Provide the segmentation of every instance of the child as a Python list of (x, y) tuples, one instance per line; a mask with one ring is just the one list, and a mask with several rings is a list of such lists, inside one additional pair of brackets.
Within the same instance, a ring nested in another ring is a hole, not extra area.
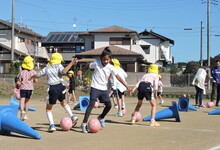
[(117, 97), (116, 90), (114, 88), (114, 84), (113, 77), (111, 74), (109, 77), (107, 88), (108, 86), (109, 96), (112, 100), (114, 105), (114, 108), (118, 108), (117, 100), (116, 97)]
[[(123, 100), (123, 105), (124, 103), (123, 107), (125, 107), (124, 98), (124, 92), (126, 91), (126, 87), (118, 81), (115, 77), (116, 76), (112, 76), (115, 78), (113, 78), (114, 82), (114, 85), (118, 95), (117, 101), (118, 105), (118, 111), (117, 115), (118, 117), (122, 117), (123, 116), (122, 109), (122, 98)], [(112, 63), (113, 63), (115, 68), (118, 70), (118, 75), (119, 73), (121, 77), (125, 82), (125, 78), (127, 78), (127, 73), (121, 68), (120, 67), (120, 62), (116, 59), (112, 59)]]
[(18, 101), (19, 99), (20, 101), (20, 86), (21, 84), (18, 78), (18, 77), (17, 75), (14, 79), (15, 83), (15, 88), (13, 90), (14, 95)]
[(36, 74), (36, 72), (37, 71), (33, 70), (34, 66), (33, 59), (31, 56), (26, 56), (22, 64), (22, 70), (18, 76), (17, 82), (16, 83), (18, 87), (19, 85), (20, 91), (20, 119), (23, 121), (28, 119), (28, 115), (27, 117), (29, 102), (30, 101), (34, 88), (33, 82), (34, 83), (38, 82), (37, 81), (37, 79), (33, 79), (29, 80), (31, 77), (32, 76)]
[(49, 90), (48, 92), (49, 98), (46, 107), (46, 112), (48, 120), (50, 124), (48, 131), (51, 132), (56, 131), (56, 129), (54, 123), (52, 112), (53, 105), (56, 104), (56, 101), (59, 100), (61, 105), (67, 112), (71, 118), (73, 122), (73, 126), (75, 126), (77, 122), (78, 118), (79, 117), (74, 116), (68, 104), (66, 104), (65, 99), (66, 89), (64, 85), (62, 83), (63, 79), (62, 78), (62, 74), (64, 74), (74, 65), (78, 62), (77, 59), (72, 59), (72, 61), (64, 68), (62, 64), (60, 63), (64, 60), (63, 59), (61, 54), (56, 52), (52, 54), (49, 64), (34, 76), (31, 77), (34, 78), (38, 78), (42, 76), (47, 76), (47, 81), (49, 86)]
[(158, 104), (162, 105), (164, 102), (162, 95), (163, 90), (163, 86), (162, 79), (161, 75), (158, 75), (159, 79), (158, 86), (157, 96), (158, 96), (160, 103)]
[(133, 88), (130, 94), (130, 95), (134, 93), (137, 88), (138, 90), (138, 102), (136, 106), (134, 114), (131, 120), (131, 123), (134, 124), (136, 119), (136, 116), (139, 111), (140, 107), (141, 108), (143, 101), (143, 100), (145, 97), (147, 101), (148, 99), (150, 103), (152, 108), (151, 109), (151, 121), (150, 126), (160, 126), (160, 124), (155, 121), (156, 106), (156, 102), (155, 99), (157, 99), (157, 93), (159, 77), (158, 76), (158, 66), (154, 64), (151, 64), (148, 68), (148, 73), (144, 75), (140, 81), (135, 85), (137, 86)]
[(113, 65), (109, 64), (111, 60), (112, 55), (111, 52), (107, 46), (103, 51), (100, 57), (100, 60), (95, 61), (90, 63), (89, 66), (88, 65), (84, 66), (83, 70), (84, 70), (88, 67), (91, 69), (94, 69), (92, 77), (92, 80), (90, 92), (90, 103), (86, 110), (85, 114), (81, 128), (83, 133), (88, 133), (87, 126), (88, 119), (95, 104), (97, 97), (100, 101), (101, 102), (105, 104), (105, 105), (104, 109), (101, 115), (98, 116), (98, 120), (100, 121), (102, 127), (105, 127), (105, 121), (104, 119), (107, 114), (110, 110), (112, 106), (111, 107), (111, 103), (108, 90), (107, 89), (108, 80), (110, 75), (110, 74), (115, 75), (118, 80), (128, 89), (130, 89), (129, 88), (122, 78), (119, 75), (116, 68)]
[(74, 73), (71, 69), (70, 71), (68, 71), (69, 80), (69, 84), (68, 97), (68, 101), (71, 102), (72, 101), (75, 106), (76, 102), (75, 89), (75, 82)]

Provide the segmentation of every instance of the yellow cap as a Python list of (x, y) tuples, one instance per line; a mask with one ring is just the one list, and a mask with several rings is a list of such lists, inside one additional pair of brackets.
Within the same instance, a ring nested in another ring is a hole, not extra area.
[(24, 59), (23, 63), (22, 64), (22, 68), (29, 70), (32, 70), (34, 67), (33, 58), (30, 56), (26, 56)]
[(74, 75), (74, 73), (71, 69), (69, 72), (68, 70), (68, 74), (70, 74)]
[(120, 63), (118, 59), (111, 59), (111, 60), (113, 63), (115, 68), (119, 69), (120, 67)]
[(64, 60), (63, 59), (62, 55), (60, 53), (56, 52), (57, 53), (53, 53), (50, 59), (49, 65), (61, 64), (59, 63), (62, 63), (60, 62)]
[(158, 66), (156, 64), (152, 64), (148, 66), (148, 73), (153, 73), (158, 74)]
[(158, 77), (161, 78), (162, 78), (162, 76), (158, 74)]

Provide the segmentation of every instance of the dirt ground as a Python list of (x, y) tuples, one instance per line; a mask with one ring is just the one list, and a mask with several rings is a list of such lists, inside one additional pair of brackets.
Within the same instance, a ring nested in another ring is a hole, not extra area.
[[(176, 122), (174, 118), (165, 119), (158, 121), (161, 125), (160, 127), (150, 127), (148, 122), (139, 122), (134, 125), (130, 125), (128, 121), (130, 118), (136, 104), (136, 98), (132, 97), (126, 97), (126, 115), (122, 117), (116, 117), (117, 110), (113, 107), (106, 117), (106, 127), (97, 133), (93, 133), (86, 134), (82, 133), (80, 127), (85, 112), (78, 110), (73, 110), (73, 113), (79, 117), (79, 120), (77, 125), (69, 131), (62, 131), (59, 126), (59, 122), (62, 117), (68, 116), (62, 107), (58, 104), (54, 106), (53, 111), (54, 120), (57, 126), (57, 131), (53, 133), (49, 133), (47, 132), (49, 124), (48, 123), (45, 112), (45, 102), (41, 99), (31, 99), (31, 106), (37, 109), (37, 111), (30, 111), (28, 114), (30, 118), (24, 122), (36, 130), (43, 137), (39, 140), (15, 133), (10, 136), (6, 136), (0, 135), (0, 141), (1, 149), (10, 150), (61, 150), (59, 149), (68, 150), (99, 150), (103, 149), (108, 150), (130, 150), (134, 149), (143, 150), (159, 150), (161, 149), (166, 150), (170, 149), (175, 150), (213, 150), (220, 149), (220, 145), (219, 141), (220, 135), (220, 121), (219, 115), (208, 115), (208, 112), (216, 109), (216, 107), (210, 108), (202, 108), (197, 111), (180, 112), (181, 122)], [(141, 111), (142, 117), (150, 116), (150, 102), (144, 101)], [(165, 99), (165, 103), (163, 106), (157, 105), (157, 112), (167, 108), (167, 107), (171, 106), (171, 101), (178, 101), (178, 99)], [(103, 107), (93, 109), (90, 119), (95, 118), (100, 114), (103, 109)], [(9, 105), (9, 98), (0, 98), (0, 105)], [(191, 104), (194, 104), (194, 100), (191, 100)], [(205, 99), (205, 103), (209, 102)]]

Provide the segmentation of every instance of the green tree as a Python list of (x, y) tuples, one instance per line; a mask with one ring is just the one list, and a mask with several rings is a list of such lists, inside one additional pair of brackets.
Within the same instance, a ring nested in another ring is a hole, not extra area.
[(13, 61), (12, 61), (9, 68), (11, 74), (18, 74), (19, 73), (19, 69), (22, 63), (21, 61), (17, 60)]
[(199, 62), (193, 61), (189, 61), (191, 62), (188, 62), (186, 66), (186, 70), (183, 72), (184, 74), (193, 73), (193, 74), (196, 73), (196, 72), (200, 66)]

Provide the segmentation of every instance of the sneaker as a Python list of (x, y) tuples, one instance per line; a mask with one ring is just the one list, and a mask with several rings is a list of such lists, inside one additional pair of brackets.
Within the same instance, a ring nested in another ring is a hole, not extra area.
[(72, 125), (73, 128), (77, 123), (78, 119), (79, 118), (73, 115), (71, 118), (73, 123), (73, 127)]
[(131, 121), (130, 119), (131, 125), (135, 124), (136, 120), (136, 117), (134, 116), (132, 116)]
[(53, 124), (52, 123), (49, 127), (48, 132), (52, 132), (56, 131), (55, 125)]
[(163, 100), (158, 104), (163, 105), (164, 104), (164, 100)]
[(25, 120), (29, 119), (28, 118), (27, 114), (25, 114), (24, 119)]
[(124, 116), (123, 115), (122, 111), (118, 111), (118, 114), (117, 112), (116, 116), (120, 117)]
[(81, 125), (82, 132), (84, 133), (88, 133), (88, 131), (87, 124), (82, 123), (84, 124)]
[(201, 107), (206, 108), (206, 106), (202, 104), (203, 105), (198, 106)]
[(20, 119), (23, 121), (27, 119), (25, 119), (26, 113), (25, 111), (21, 111), (20, 115)]
[(161, 125), (155, 121), (153, 122), (151, 122), (149, 126), (153, 127), (157, 127)]
[(102, 128), (105, 128), (105, 120), (103, 119), (101, 119), (99, 120)]
[(116, 108), (118, 108), (118, 104), (114, 104), (114, 108), (118, 109)]

